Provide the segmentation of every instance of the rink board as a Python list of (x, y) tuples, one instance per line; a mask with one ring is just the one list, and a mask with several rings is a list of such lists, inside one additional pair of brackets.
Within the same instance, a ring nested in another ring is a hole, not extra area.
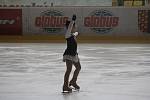
[[(117, 36), (134, 36), (149, 35), (150, 33), (149, 29), (150, 27), (150, 22), (148, 18), (149, 16), (150, 8), (144, 8), (146, 7), (140, 8), (135, 8), (109, 7), (59, 7), (52, 7), (48, 8), (23, 8), (23, 33), (24, 35), (29, 34), (35, 34), (33, 35), (40, 34), (47, 34), (45, 35), (51, 34), (49, 35), (58, 34), (64, 34), (65, 30), (64, 26), (65, 24), (65, 20), (70, 20), (72, 15), (75, 14), (77, 15), (77, 19), (76, 21), (79, 33), (86, 36), (88, 35), (93, 36), (97, 35), (104, 36)], [(148, 17), (144, 17), (142, 16), (146, 16)]]
[[(136, 37), (134, 36), (113, 36), (115, 37), (111, 36), (79, 36), (77, 39), (78, 42), (81, 43), (150, 43), (150, 37), (142, 36), (144, 37), (140, 36), (141, 37), (137, 36)], [(27, 35), (25, 36), (0, 36), (0, 42), (13, 42), (30, 43), (34, 42), (35, 43), (42, 43), (40, 42), (45, 43), (64, 43), (66, 42), (64, 36), (62, 35), (57, 36), (59, 35)]]
[[(0, 11), (3, 11), (3, 13), (8, 13), (8, 11), (13, 15), (17, 14), (10, 11), (12, 10), (12, 9), (17, 11), (18, 10), (20, 11), (19, 15), (14, 18), (13, 17), (11, 21), (7, 16), (3, 15), (0, 15), (0, 29), (1, 27), (0, 33), (1, 41), (9, 41), (13, 40), (20, 41), (26, 41), (35, 42), (39, 41), (56, 42), (63, 42), (64, 40), (64, 35), (66, 30), (65, 28), (65, 24), (66, 20), (71, 20), (72, 15), (75, 14), (77, 15), (76, 25), (77, 23), (77, 29), (80, 35), (79, 40), (79, 41), (84, 42), (92, 42), (90, 41), (99, 42), (104, 41), (108, 42), (113, 41), (134, 41), (134, 40), (139, 41), (150, 41), (149, 39), (150, 35), (150, 7), (116, 7), (25, 7), (21, 8), (17, 7), (19, 8), (0, 8)], [(14, 30), (10, 31), (10, 27), (18, 27), (16, 28), (11, 28)], [(14, 31), (19, 30), (19, 33)], [(5, 34), (4, 32), (8, 33), (9, 34)]]

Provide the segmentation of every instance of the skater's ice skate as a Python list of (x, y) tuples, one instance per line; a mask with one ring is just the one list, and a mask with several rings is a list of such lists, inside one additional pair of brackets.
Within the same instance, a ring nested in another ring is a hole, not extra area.
[(63, 86), (63, 92), (61, 93), (71, 93), (72, 91), (72, 89), (67, 86)]
[(73, 89), (77, 90), (81, 89), (80, 88), (76, 83), (70, 82), (69, 86), (73, 87)]

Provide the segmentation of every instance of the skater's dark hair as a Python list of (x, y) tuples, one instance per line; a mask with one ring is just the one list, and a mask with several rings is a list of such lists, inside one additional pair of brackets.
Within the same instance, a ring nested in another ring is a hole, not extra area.
[[(66, 20), (66, 24), (65, 25), (68, 30), (68, 27), (70, 23), (70, 21), (68, 20)], [(75, 23), (72, 25), (75, 26)]]

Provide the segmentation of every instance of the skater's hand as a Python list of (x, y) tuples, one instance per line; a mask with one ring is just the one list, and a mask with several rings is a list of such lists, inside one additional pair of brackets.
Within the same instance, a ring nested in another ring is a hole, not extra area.
[(77, 36), (78, 34), (78, 32), (73, 33), (74, 36)]
[(77, 15), (73, 14), (72, 19), (74, 22), (76, 20), (76, 16)]

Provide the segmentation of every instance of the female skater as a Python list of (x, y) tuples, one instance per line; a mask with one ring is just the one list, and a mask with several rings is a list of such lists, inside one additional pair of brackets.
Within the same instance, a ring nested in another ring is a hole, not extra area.
[[(73, 15), (72, 20), (73, 21), (66, 21), (66, 25), (67, 31), (65, 35), (65, 36), (67, 43), (67, 47), (63, 55), (63, 61), (66, 62), (66, 67), (67, 67), (64, 77), (63, 92), (72, 92), (72, 89), (69, 87), (71, 86), (75, 89), (79, 89), (81, 88), (77, 85), (76, 81), (77, 83), (77, 78), (79, 73), (81, 69), (80, 61), (79, 60), (77, 50), (77, 46), (76, 37), (78, 34), (78, 32), (75, 32), (75, 25), (76, 15)], [(72, 65), (74, 65), (76, 69), (75, 70), (72, 78), (70, 82), (69, 81), (69, 77), (72, 69)]]

